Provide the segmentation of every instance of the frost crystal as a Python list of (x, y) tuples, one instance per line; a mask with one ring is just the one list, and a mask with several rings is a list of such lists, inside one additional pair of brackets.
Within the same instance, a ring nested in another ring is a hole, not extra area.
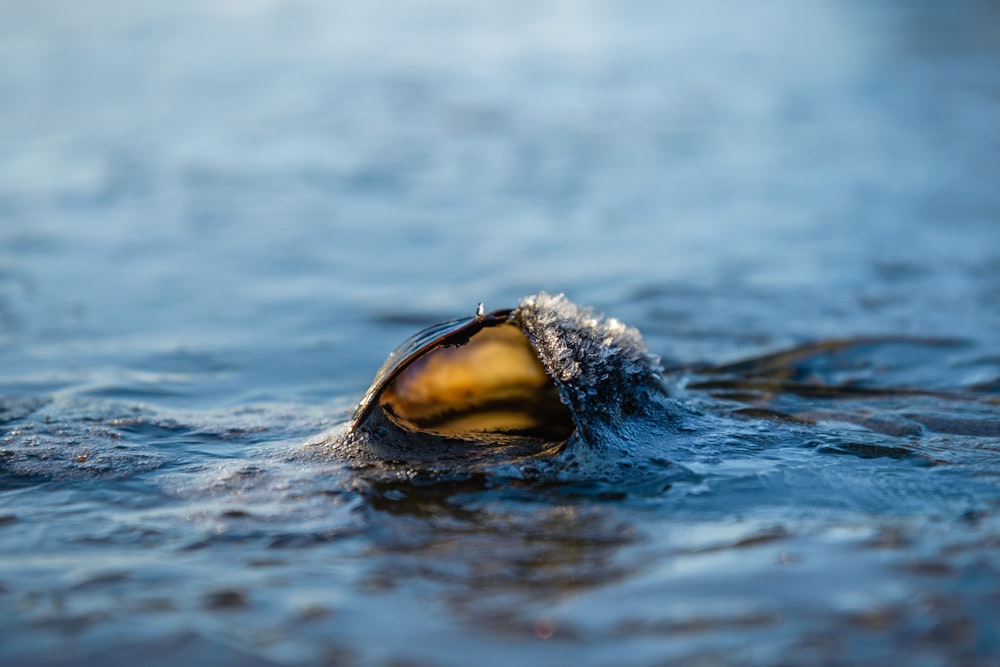
[(658, 357), (650, 353), (638, 330), (612, 318), (607, 319), (589, 308), (583, 308), (566, 299), (562, 294), (554, 296), (542, 293), (522, 299), (518, 312), (522, 328), (537, 351), (546, 370), (558, 383), (565, 399), (578, 421), (595, 419), (615, 421), (642, 408), (648, 401), (649, 394), (663, 392), (659, 379), (660, 363)]

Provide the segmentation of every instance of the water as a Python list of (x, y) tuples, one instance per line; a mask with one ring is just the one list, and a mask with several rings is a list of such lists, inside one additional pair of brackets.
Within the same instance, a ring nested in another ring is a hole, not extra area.
[[(763, 3), (583, 2), (499, 3), (144, 2), (11, 2), (0, 6), (0, 609), (0, 662), (13, 665), (210, 663), (217, 664), (511, 664), (991, 664), (997, 657), (1000, 405), (1000, 14), (993, 2)], [(346, 469), (342, 461), (303, 453), (307, 442), (344, 421), (390, 349), (422, 326), (475, 310), (508, 307), (544, 288), (637, 326), (668, 368), (667, 382), (704, 426), (662, 454), (693, 472), (689, 478), (629, 485), (596, 479), (556, 485), (509, 474), (389, 480)]]

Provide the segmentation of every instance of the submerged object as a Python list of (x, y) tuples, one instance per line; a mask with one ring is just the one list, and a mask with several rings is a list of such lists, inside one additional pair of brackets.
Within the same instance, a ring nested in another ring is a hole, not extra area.
[(391, 353), (358, 406), (351, 423), (328, 442), (357, 459), (433, 462), (484, 457), (545, 455), (560, 453), (570, 444), (592, 444), (611, 437), (628, 441), (634, 420), (643, 416), (665, 395), (659, 376), (661, 362), (649, 352), (638, 330), (569, 302), (564, 296), (542, 293), (522, 299), (517, 308), (485, 312), (481, 305), (475, 316), (434, 325), (416, 334)]

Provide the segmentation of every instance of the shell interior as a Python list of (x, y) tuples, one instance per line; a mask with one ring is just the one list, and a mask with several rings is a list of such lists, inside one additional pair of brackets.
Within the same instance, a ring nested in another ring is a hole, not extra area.
[(450, 342), (448, 337), (410, 360), (381, 391), (377, 403), (393, 421), (408, 430), (454, 436), (474, 437), (478, 434), (505, 434), (536, 438), (551, 442), (566, 440), (574, 430), (573, 416), (560, 399), (558, 388), (545, 371), (534, 350), (518, 326), (507, 320), (492, 326), (485, 326), (469, 337), (461, 336), (458, 343)]

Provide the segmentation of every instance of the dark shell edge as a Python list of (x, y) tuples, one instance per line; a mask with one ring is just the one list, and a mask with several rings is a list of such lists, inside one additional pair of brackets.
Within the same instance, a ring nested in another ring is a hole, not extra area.
[(362, 424), (376, 405), (378, 398), (387, 385), (411, 364), (431, 350), (442, 345), (463, 345), (473, 336), (485, 328), (513, 322), (516, 309), (502, 309), (480, 315), (452, 320), (432, 325), (411, 336), (391, 352), (376, 374), (373, 381), (360, 402), (355, 412), (351, 427), (352, 432)]

